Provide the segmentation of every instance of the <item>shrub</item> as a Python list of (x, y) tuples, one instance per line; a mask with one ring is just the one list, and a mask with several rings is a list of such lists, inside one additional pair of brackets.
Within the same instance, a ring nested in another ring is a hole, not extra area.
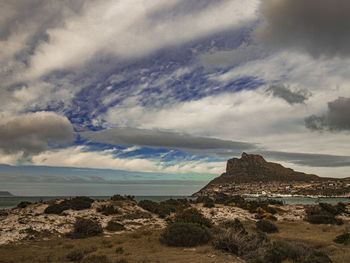
[(317, 251), (318, 252), (314, 252), (303, 262), (306, 263), (332, 263), (332, 261), (325, 253)]
[(212, 243), (215, 248), (229, 252), (241, 257), (249, 262), (251, 261), (258, 262), (266, 253), (270, 246), (269, 242), (266, 236), (260, 234), (256, 235), (247, 235), (235, 232), (232, 228), (225, 231), (215, 235)]
[(169, 225), (162, 234), (160, 240), (163, 243), (169, 246), (176, 246), (191, 247), (205, 244), (209, 242), (211, 238), (211, 236), (207, 229), (197, 224), (189, 223), (181, 223), (180, 222)]
[(70, 208), (68, 209), (77, 210), (82, 210), (91, 208), (91, 204), (95, 201), (94, 200), (88, 197), (83, 196), (79, 196), (71, 199), (65, 200), (60, 203), (63, 205), (65, 205)]
[(73, 238), (83, 238), (100, 235), (103, 231), (102, 227), (99, 223), (95, 221), (90, 219), (78, 218), (75, 223), (74, 225), (73, 232), (69, 235)]
[(350, 233), (348, 232), (337, 236), (334, 240), (335, 243), (343, 244), (345, 245), (350, 244)]
[(81, 262), (84, 263), (110, 263), (110, 262), (106, 256), (104, 255), (92, 255), (87, 257)]
[(184, 210), (179, 213), (175, 216), (175, 222), (184, 223), (192, 223), (202, 225), (200, 226), (210, 227), (213, 225), (212, 224), (210, 220), (204, 217), (204, 216), (200, 211), (195, 208), (190, 208), (185, 210)]
[(341, 219), (337, 219), (334, 212), (335, 211), (331, 212), (331, 207), (327, 205), (323, 206), (316, 206), (310, 207), (306, 210), (306, 214), (305, 221), (306, 221), (312, 224), (341, 224), (343, 223)]
[(213, 200), (209, 198), (210, 199), (206, 200), (203, 204), (203, 207), (210, 208), (211, 208), (215, 207), (215, 203), (214, 200)]
[(18, 208), (26, 208), (28, 205), (33, 204), (31, 202), (27, 201), (23, 201), (18, 204), (17, 205)]
[(64, 211), (70, 208), (67, 205), (59, 203), (59, 204), (54, 203), (54, 204), (49, 205), (44, 211), (45, 214), (58, 214), (58, 215), (62, 213)]
[(123, 254), (124, 252), (124, 251), (123, 247), (117, 247), (115, 251), (117, 254)]
[(113, 207), (115, 206), (111, 205), (107, 205), (109, 206), (103, 205), (102, 206), (97, 208), (96, 211), (102, 213), (102, 214), (107, 216), (117, 214), (118, 214), (121, 212), (117, 209)]
[(134, 200), (134, 196), (128, 195), (123, 196), (118, 194), (114, 195), (111, 198), (112, 201), (125, 201), (127, 200), (132, 201)]
[(261, 231), (267, 233), (274, 233), (279, 232), (279, 231), (276, 225), (275, 225), (271, 222), (268, 220), (261, 220), (256, 222), (256, 227), (258, 231)]
[(294, 263), (302, 257), (302, 253), (288, 243), (280, 241), (278, 241), (273, 243), (272, 247), (268, 250), (264, 257), (264, 262), (273, 263), (280, 263), (285, 260), (289, 259), (293, 260)]
[(170, 215), (171, 212), (175, 212), (176, 211), (178, 207), (182, 207), (182, 203), (179, 203), (175, 200), (171, 199), (160, 203), (159, 203), (149, 200), (141, 200), (138, 204), (140, 207), (144, 209), (153, 213), (157, 214), (159, 217), (164, 218), (169, 215)]
[(225, 221), (223, 224), (224, 227), (227, 228), (231, 229), (235, 232), (240, 234), (244, 234), (244, 235), (248, 234), (244, 226), (239, 219), (235, 218), (237, 219)]
[(113, 221), (109, 221), (107, 224), (106, 230), (107, 229), (109, 231), (113, 231), (113, 232), (125, 230), (125, 227), (121, 224), (112, 220)]
[(70, 252), (66, 255), (66, 258), (70, 261), (78, 261), (82, 260), (84, 256), (84, 252), (82, 250), (78, 249), (76, 250), (74, 250)]

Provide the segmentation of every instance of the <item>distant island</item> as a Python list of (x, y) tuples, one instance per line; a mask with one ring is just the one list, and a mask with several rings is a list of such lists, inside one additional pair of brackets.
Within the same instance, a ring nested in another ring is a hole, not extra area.
[(10, 197), (14, 196), (14, 195), (7, 191), (0, 191), (0, 197)]
[(288, 196), (312, 196), (335, 197), (346, 197), (350, 196), (350, 178), (327, 178), (295, 171), (293, 169), (287, 168), (277, 163), (267, 162), (262, 156), (252, 154), (242, 153), (241, 158), (233, 158), (227, 161), (226, 172), (214, 179), (198, 192), (192, 196), (211, 196), (217, 193), (223, 193), (231, 195), (257, 195)]

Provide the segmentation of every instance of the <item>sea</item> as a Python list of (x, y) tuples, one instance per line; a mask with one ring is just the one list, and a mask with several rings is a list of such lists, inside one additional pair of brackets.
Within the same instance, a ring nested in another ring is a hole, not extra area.
[[(0, 197), (0, 209), (6, 209), (16, 207), (18, 203), (24, 201), (28, 201), (33, 203), (37, 202), (46, 201), (57, 199), (70, 198), (74, 196), (14, 196), (9, 197)], [(350, 203), (350, 198), (329, 198), (321, 197), (323, 198), (300, 197), (282, 197), (278, 198), (269, 198), (274, 199), (282, 201), (286, 204), (311, 204), (326, 203), (335, 204), (339, 202)], [(182, 198), (191, 199), (196, 199), (190, 196), (135, 196), (135, 201), (145, 200), (149, 200), (153, 201), (158, 202), (170, 199), (184, 199)], [(98, 200), (108, 200), (112, 196), (89, 196), (93, 199)], [(255, 198), (251, 197), (247, 200), (253, 200), (257, 198)]]

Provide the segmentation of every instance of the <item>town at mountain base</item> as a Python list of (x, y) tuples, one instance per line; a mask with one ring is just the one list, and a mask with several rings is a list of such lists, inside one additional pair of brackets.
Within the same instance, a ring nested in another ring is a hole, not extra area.
[(293, 169), (287, 168), (277, 163), (267, 162), (262, 156), (252, 154), (242, 153), (241, 158), (233, 158), (227, 161), (226, 172), (209, 182), (206, 186), (192, 196), (201, 196), (214, 195), (217, 193), (223, 193), (231, 195), (257, 195), (266, 194), (274, 196), (315, 196), (338, 197), (345, 197), (350, 196), (350, 178), (332, 178), (320, 177), (316, 175), (294, 171)]

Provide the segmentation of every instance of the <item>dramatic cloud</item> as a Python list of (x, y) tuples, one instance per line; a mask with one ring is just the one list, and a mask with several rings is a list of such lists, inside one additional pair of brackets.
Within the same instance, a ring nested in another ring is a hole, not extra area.
[(68, 143), (73, 140), (73, 128), (68, 119), (52, 112), (38, 112), (0, 120), (0, 148), (3, 152), (11, 154), (21, 153), (25, 156), (39, 153), (45, 150), (49, 144), (59, 145)]
[(312, 130), (322, 130), (339, 131), (350, 130), (350, 98), (341, 97), (336, 100), (328, 103), (328, 108), (327, 112), (323, 115), (319, 116), (313, 115), (305, 119), (306, 127)]
[(282, 84), (277, 84), (279, 85), (271, 85), (267, 90), (268, 92), (272, 92), (273, 96), (281, 98), (288, 102), (289, 104), (293, 104), (302, 103), (306, 100), (307, 100), (310, 95), (309, 91), (303, 90), (296, 90), (294, 91)]
[(192, 136), (187, 134), (182, 134), (171, 132), (130, 128), (114, 128), (96, 132), (86, 132), (80, 133), (83, 137), (89, 139), (90, 141), (114, 145), (123, 146), (137, 145), (164, 148), (173, 148), (197, 150), (214, 149), (221, 149), (242, 150), (255, 148), (254, 144), (248, 143), (223, 140), (212, 138)]
[(262, 2), (261, 8), (265, 21), (257, 32), (258, 36), (265, 42), (275, 47), (288, 47), (307, 50), (313, 57), (318, 57), (322, 55), (331, 56), (337, 56), (341, 57), (350, 55), (350, 2), (347, 0), (286, 0), (267, 0)]

